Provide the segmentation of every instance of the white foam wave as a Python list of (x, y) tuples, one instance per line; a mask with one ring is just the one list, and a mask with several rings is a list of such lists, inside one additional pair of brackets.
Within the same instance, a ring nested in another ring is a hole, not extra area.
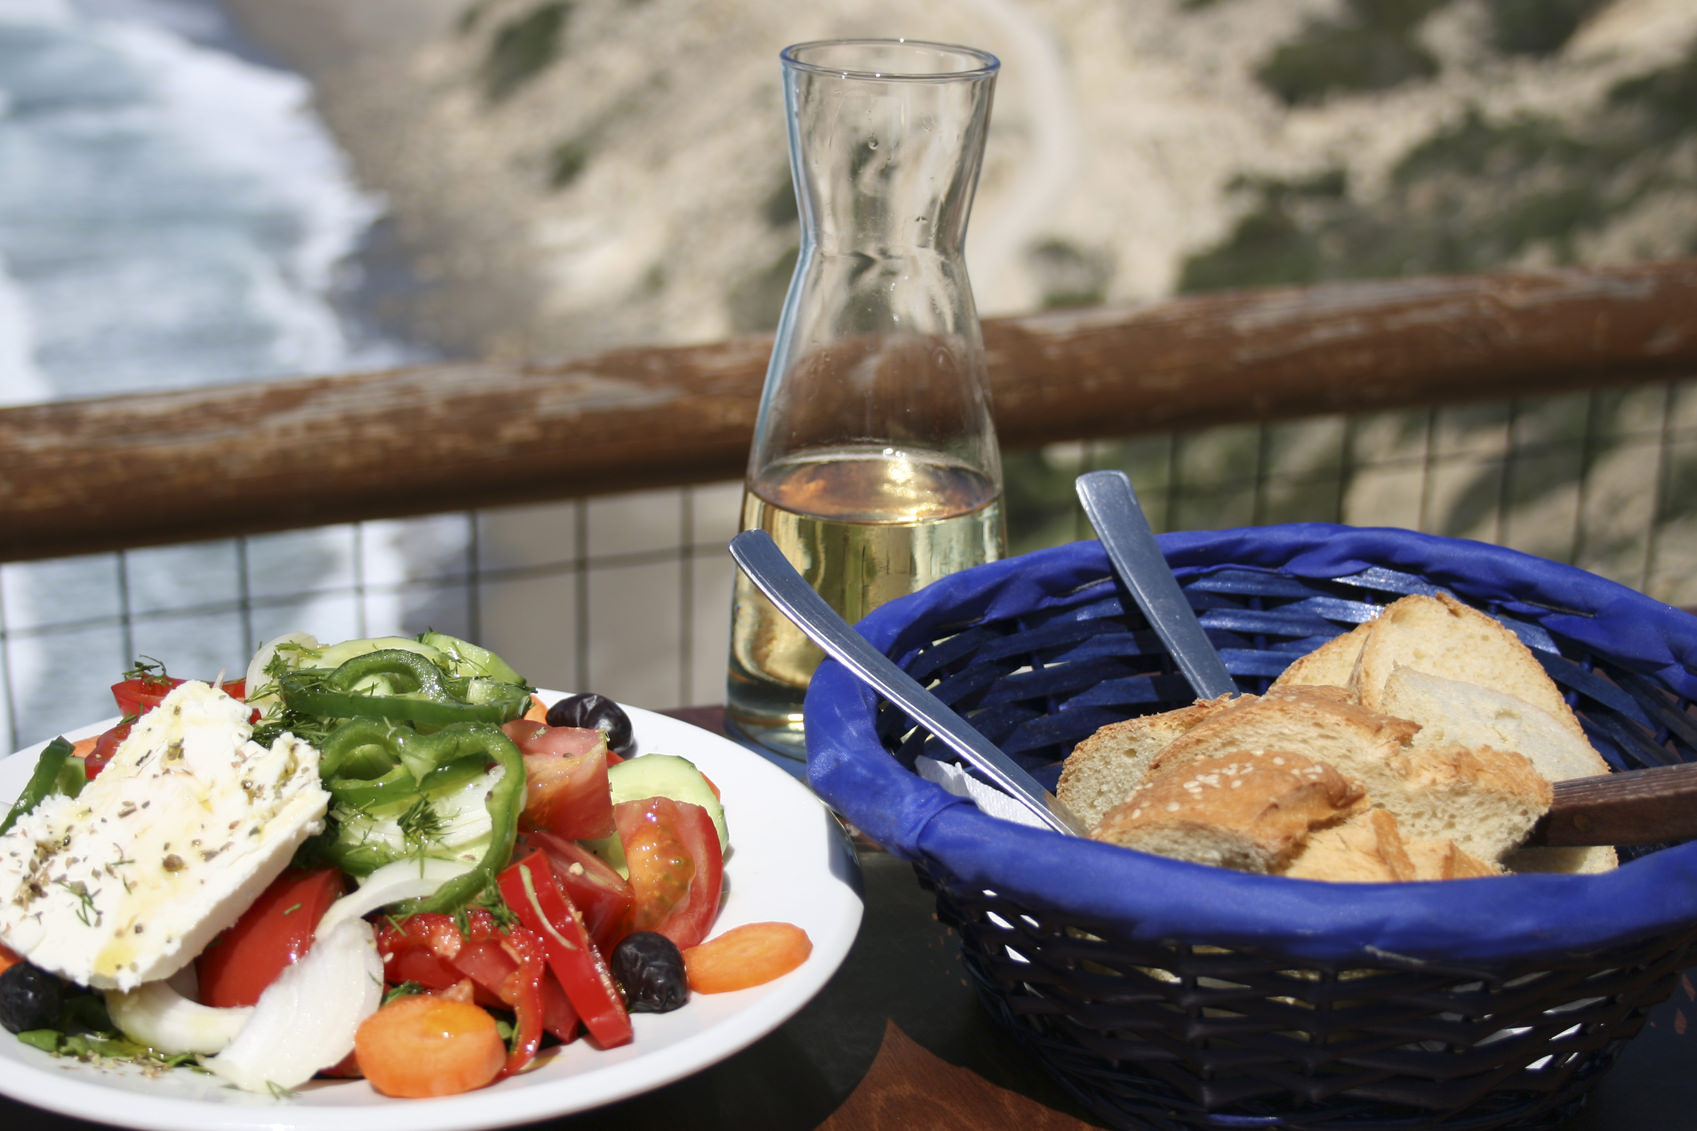
[[(335, 305), (342, 272), (383, 204), (356, 185), (344, 156), (312, 112), (310, 86), (296, 75), (239, 58), (216, 43), (217, 9), (204, 0), (0, 0), (0, 386), (0, 404), (352, 370), (402, 362), (413, 354), (401, 344), (350, 331)], [(16, 714), (0, 723), (26, 742), (111, 711), (106, 685), (138, 654), (158, 656), (185, 674), (207, 675), (242, 660), (241, 640), (270, 616), (284, 616), (322, 635), (353, 634), (366, 619), (399, 628), (402, 603), (358, 593), (360, 569), (405, 575), (406, 558), (385, 539), (343, 529), (299, 534), (299, 567), (287, 570), (291, 590), (248, 614), (216, 612), (175, 617), (170, 610), (236, 602), (239, 571), (228, 543), (0, 567), (0, 664)], [(66, 633), (51, 628), (80, 618), (99, 625)], [(120, 616), (150, 614), (122, 629)]]
[(34, 332), (26, 298), (8, 273), (4, 255), (0, 253), (0, 405), (15, 405), (41, 403), (50, 398), (50, 389), (34, 358)]
[(356, 186), (344, 156), (311, 111), (311, 88), (301, 76), (250, 62), (134, 15), (145, 7), (103, 0), (97, 16), (53, 0), (0, 0), (0, 50), (18, 64), (0, 75), (0, 95), (9, 95), (14, 112), (0, 120), (0, 143), (9, 175), (0, 187), (0, 250), (11, 252), (16, 282), (30, 295), (38, 317), (38, 360), (56, 392), (70, 396), (335, 371), (403, 361), (401, 347), (352, 336), (334, 304), (342, 270), (383, 208), (381, 200)]
[(312, 87), (299, 75), (257, 66), (224, 53), (193, 45), (157, 26), (117, 22), (111, 26), (112, 44), (158, 81), (158, 129), (174, 135), (198, 134), (197, 157), (212, 175), (226, 177), (248, 196), (244, 207), (252, 213), (279, 211), (298, 227), (296, 237), (284, 253), (257, 257), (251, 264), (252, 300), (259, 315), (281, 327), (282, 341), (277, 350), (279, 367), (314, 373), (347, 366), (351, 346), (325, 296), (334, 288), (336, 268), (356, 249), (363, 234), (383, 211), (380, 199), (356, 187), (346, 159), (311, 112)]
[(69, 23), (74, 17), (73, 10), (68, 0), (0, 0), (0, 20), (7, 23), (48, 25)]

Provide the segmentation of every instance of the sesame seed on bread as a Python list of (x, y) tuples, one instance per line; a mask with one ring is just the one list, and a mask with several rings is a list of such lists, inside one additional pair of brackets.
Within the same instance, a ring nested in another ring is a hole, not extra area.
[(1110, 810), (1126, 799), (1143, 780), (1153, 758), (1183, 733), (1222, 709), (1233, 700), (1228, 695), (1158, 714), (1137, 717), (1102, 727), (1077, 745), (1065, 761), (1056, 789), (1057, 797), (1088, 827), (1094, 827)]
[(1244, 696), (1196, 724), (1158, 753), (1151, 765), (1152, 772), (1199, 757), (1241, 749), (1291, 749), (1332, 765), (1375, 796), (1399, 781), (1402, 771), (1392, 757), (1404, 749), (1417, 729), (1416, 724), (1369, 711), (1340, 697), (1334, 690), (1321, 687), (1291, 687), (1256, 697)]
[(1364, 791), (1332, 767), (1288, 750), (1234, 750), (1196, 759), (1153, 773), (1126, 801), (1110, 811), (1091, 833), (1093, 838), (1160, 855), (1262, 874), (1278, 870), (1299, 850), (1313, 828), (1342, 820), (1366, 805)]

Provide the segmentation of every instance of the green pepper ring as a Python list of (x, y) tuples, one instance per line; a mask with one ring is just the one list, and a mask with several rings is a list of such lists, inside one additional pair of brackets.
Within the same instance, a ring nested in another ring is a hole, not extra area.
[[(401, 649), (382, 649), (351, 658), (334, 669), (298, 669), (279, 676), (280, 693), (289, 710), (324, 718), (343, 719), (376, 718), (436, 728), (462, 722), (504, 723), (521, 716), (530, 704), (529, 688), (483, 677), (449, 676), (425, 656)], [(358, 689), (362, 683), (379, 679), (398, 690), (391, 694), (372, 694)]]
[(373, 718), (359, 718), (343, 724), (321, 744), (322, 766), (328, 766), (326, 785), (334, 798), (338, 790), (371, 790), (375, 778), (337, 778), (333, 770), (357, 758), (365, 767), (371, 767), (370, 755), (381, 749), (392, 758), (388, 770), (404, 767), (416, 784), (435, 769), (478, 756), (501, 767), (503, 772), (488, 793), (485, 805), (491, 820), (490, 843), (473, 869), (451, 880), (428, 897), (398, 905), (399, 915), (419, 911), (453, 912), (477, 897), (496, 877), (511, 855), (524, 802), (526, 777), (523, 757), (517, 746), (493, 722), (458, 722), (427, 734)]

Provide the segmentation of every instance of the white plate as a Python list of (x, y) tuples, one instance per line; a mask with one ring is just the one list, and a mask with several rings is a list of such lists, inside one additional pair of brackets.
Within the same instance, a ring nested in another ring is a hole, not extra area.
[[(805, 965), (768, 985), (731, 993), (694, 996), (686, 1006), (669, 1014), (634, 1014), (634, 1041), (611, 1051), (595, 1048), (582, 1039), (546, 1052), (529, 1071), (477, 1092), (426, 1101), (383, 1098), (363, 1081), (314, 1081), (291, 1095), (276, 1097), (240, 1092), (203, 1073), (181, 1070), (151, 1076), (132, 1066), (98, 1067), (45, 1054), (0, 1031), (0, 1092), (18, 1101), (81, 1118), (135, 1128), (187, 1131), (299, 1128), (305, 1131), (425, 1131), (506, 1126), (579, 1112), (637, 1095), (706, 1068), (751, 1044), (786, 1021), (820, 990), (845, 959), (862, 917), (858, 863), (840, 827), (820, 801), (788, 773), (729, 740), (663, 715), (627, 707), (641, 751), (681, 755), (693, 761), (721, 790), (732, 847), (725, 864), (725, 899), (713, 933), (744, 923), (776, 919), (801, 925), (814, 943)], [(41, 749), (40, 745), (0, 761), (0, 795), (9, 803), (20, 791)]]

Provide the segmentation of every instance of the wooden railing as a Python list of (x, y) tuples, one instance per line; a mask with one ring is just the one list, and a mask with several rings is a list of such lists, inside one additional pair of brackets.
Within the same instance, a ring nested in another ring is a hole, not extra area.
[[(747, 338), (712, 345), (620, 350), (551, 364), (443, 363), (378, 372), (0, 409), (0, 560), (20, 560), (741, 477), (771, 339)], [(1182, 298), (1139, 307), (1069, 310), (985, 322), (999, 436), (1008, 448), (1320, 414), (1520, 397), (1697, 375), (1697, 259), (1607, 268), (1347, 284)]]

